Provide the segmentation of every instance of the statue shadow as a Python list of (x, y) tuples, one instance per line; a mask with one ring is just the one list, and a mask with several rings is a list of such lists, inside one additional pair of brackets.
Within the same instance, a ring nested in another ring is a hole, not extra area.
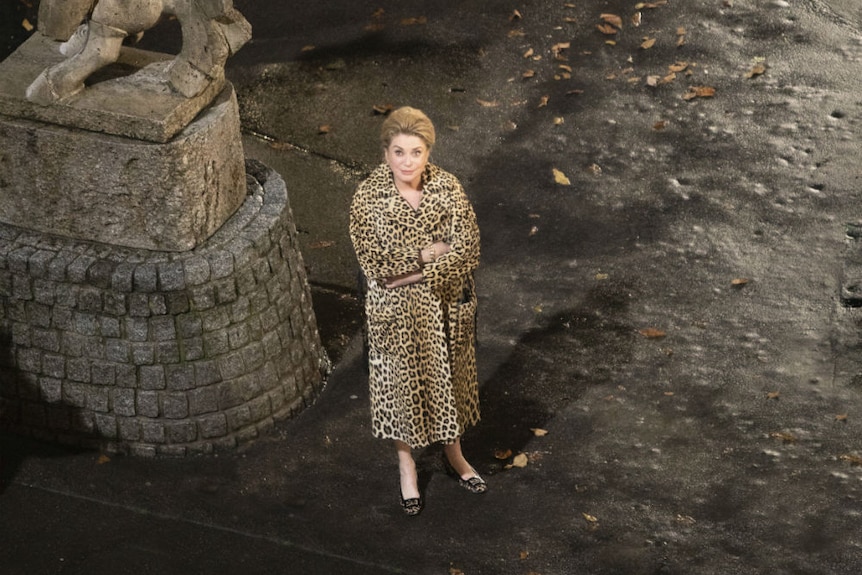
[[(15, 367), (11, 334), (0, 329), (0, 496), (15, 480), (24, 462), (30, 458), (48, 458), (63, 457), (93, 451), (95, 447), (72, 446), (73, 430), (86, 429), (85, 420), (78, 408), (60, 403), (49, 403), (40, 397), (40, 389), (21, 374)], [(52, 423), (62, 429), (52, 430), (50, 426), (40, 430), (36, 425)], [(98, 443), (98, 438), (94, 436), (86, 441)]]

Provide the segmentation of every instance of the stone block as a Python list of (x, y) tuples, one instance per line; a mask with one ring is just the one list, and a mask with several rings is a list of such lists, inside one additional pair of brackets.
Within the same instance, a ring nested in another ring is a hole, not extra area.
[[(65, 237), (127, 247), (172, 252), (189, 251), (209, 237), (243, 204), (246, 190), (238, 107), (233, 88), (228, 85), (202, 113), (180, 132), (161, 143), (64, 127), (47, 111), (64, 106), (38, 106), (46, 112), (37, 120), (27, 119), (16, 106), (9, 106), (8, 81), (2, 70), (2, 62), (0, 70), (0, 156), (4, 158), (4, 172), (0, 184), (0, 222)], [(82, 255), (65, 271), (76, 284), (84, 281), (93, 259)], [(36, 249), (30, 248), (11, 259), (25, 266)], [(163, 278), (168, 286), (177, 286), (181, 277), (171, 271)], [(103, 269), (93, 271), (100, 282), (108, 280)], [(134, 116), (121, 118), (124, 123), (134, 123)], [(153, 288), (157, 277), (155, 267), (152, 274)]]

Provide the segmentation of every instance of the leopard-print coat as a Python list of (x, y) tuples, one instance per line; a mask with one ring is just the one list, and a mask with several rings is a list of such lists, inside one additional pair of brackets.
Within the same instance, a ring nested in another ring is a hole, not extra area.
[[(356, 255), (368, 285), (365, 307), (367, 319), (370, 393), (373, 435), (380, 438), (401, 440), (416, 449), (436, 442), (451, 443), (480, 419), (475, 351), (476, 301), (473, 273), (479, 262), (479, 231), (474, 211), (458, 179), (433, 164), (427, 164), (422, 181), (423, 195), (418, 209), (414, 210), (396, 189), (390, 168), (383, 163), (355, 190), (350, 213), (350, 235)], [(419, 270), (418, 251), (437, 241), (451, 244), (451, 251), (422, 267), (423, 281), (392, 289), (383, 288), (382, 279)]]

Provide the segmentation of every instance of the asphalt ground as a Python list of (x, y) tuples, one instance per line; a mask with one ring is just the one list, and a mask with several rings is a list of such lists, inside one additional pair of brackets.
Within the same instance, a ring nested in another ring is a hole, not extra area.
[[(862, 45), (858, 4), (836, 0), (670, 0), (637, 7), (635, 1), (489, 1), (282, 3), (260, 0), (235, 3), (254, 26), (255, 39), (230, 61), (228, 75), (239, 92), (246, 154), (280, 171), (288, 185), (325, 344), (336, 364), (314, 405), (239, 453), (180, 460), (115, 458), (3, 436), (3, 490), (0, 494), (0, 569), (5, 574), (199, 573), (624, 574), (856, 574), (862, 569), (862, 358), (860, 309), (842, 304), (842, 287), (855, 278), (858, 247), (845, 233), (847, 223), (858, 223)], [(490, 485), (487, 495), (472, 496), (443, 474), (437, 448), (417, 454), (427, 507), (418, 518), (406, 518), (398, 507), (397, 466), (392, 447), (370, 437), (355, 266), (345, 227), (352, 188), (381, 159), (375, 136), (384, 110), (406, 103), (426, 110), (441, 131), (433, 160), (461, 178), (476, 208), (483, 236), (478, 350), (483, 421), (463, 438), (465, 451)], [(176, 32), (168, 23), (143, 38), (153, 48), (176, 49)]]

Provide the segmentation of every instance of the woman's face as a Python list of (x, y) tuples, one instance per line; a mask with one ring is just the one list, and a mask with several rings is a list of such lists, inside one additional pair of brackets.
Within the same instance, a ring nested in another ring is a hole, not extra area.
[(430, 151), (424, 141), (418, 136), (399, 134), (393, 138), (388, 148), (385, 149), (385, 159), (393, 173), (396, 183), (417, 189), (421, 182), (421, 178), (428, 161)]

